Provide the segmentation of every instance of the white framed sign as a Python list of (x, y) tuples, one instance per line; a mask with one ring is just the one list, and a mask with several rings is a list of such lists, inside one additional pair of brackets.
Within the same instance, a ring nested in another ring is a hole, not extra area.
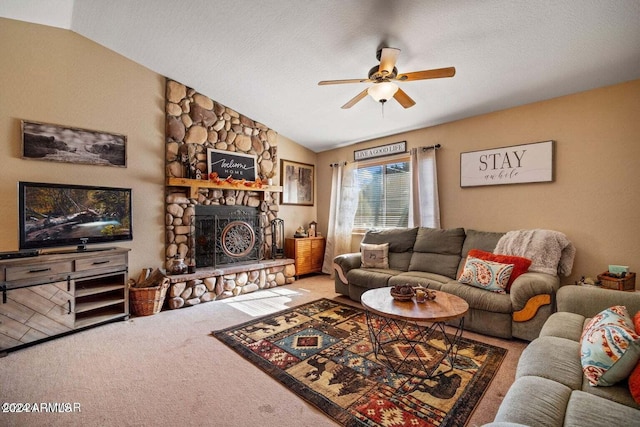
[(460, 187), (466, 187), (541, 182), (552, 182), (554, 178), (554, 140), (535, 143), (462, 153), (460, 155)]
[(354, 161), (356, 161), (397, 154), (406, 152), (406, 141), (403, 141), (395, 143), (359, 150), (354, 150)]

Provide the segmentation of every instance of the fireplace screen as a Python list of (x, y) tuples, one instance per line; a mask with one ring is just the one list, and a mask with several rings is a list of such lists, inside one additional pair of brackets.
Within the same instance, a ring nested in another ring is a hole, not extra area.
[(195, 228), (195, 253), (196, 267), (207, 267), (234, 264), (242, 262), (261, 260), (262, 236), (259, 217), (254, 209), (237, 209), (213, 215), (202, 215), (196, 213), (194, 224)]

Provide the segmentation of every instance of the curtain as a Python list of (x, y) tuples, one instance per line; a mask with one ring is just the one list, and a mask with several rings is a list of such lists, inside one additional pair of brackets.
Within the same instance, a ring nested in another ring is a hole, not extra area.
[(411, 195), (409, 215), (409, 227), (419, 226), (435, 228), (440, 228), (440, 214), (437, 181), (436, 156), (436, 151), (435, 147), (422, 147), (411, 149)]
[(355, 177), (356, 167), (354, 163), (349, 164), (336, 164), (332, 165), (332, 178), (329, 219), (328, 224), (328, 232), (326, 238), (326, 245), (325, 254), (322, 271), (327, 274), (334, 275), (333, 263), (333, 259), (338, 255), (351, 252), (351, 239), (355, 215), (358, 205), (358, 196), (359, 190), (358, 183)]

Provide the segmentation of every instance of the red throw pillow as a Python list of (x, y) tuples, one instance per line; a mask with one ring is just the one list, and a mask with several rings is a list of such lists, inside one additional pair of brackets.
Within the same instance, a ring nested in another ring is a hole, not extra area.
[[(637, 403), (640, 404), (640, 363), (639, 361), (634, 369), (631, 373), (628, 380), (629, 389), (632, 396)], [(640, 312), (636, 313), (633, 319), (636, 333), (640, 333)]]
[(512, 284), (515, 279), (523, 273), (527, 272), (532, 262), (530, 259), (522, 257), (507, 255), (496, 254), (476, 249), (471, 249), (467, 255), (487, 261), (492, 261), (505, 264), (513, 264), (514, 267), (506, 288), (506, 292), (509, 292)]

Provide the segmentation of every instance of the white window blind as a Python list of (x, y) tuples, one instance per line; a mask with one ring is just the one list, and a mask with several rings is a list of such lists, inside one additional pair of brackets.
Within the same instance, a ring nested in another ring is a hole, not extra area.
[(359, 199), (354, 224), (354, 230), (366, 230), (372, 228), (408, 227), (410, 192), (410, 163), (408, 159), (395, 159), (384, 162), (378, 162), (358, 167), (356, 174), (360, 189)]

